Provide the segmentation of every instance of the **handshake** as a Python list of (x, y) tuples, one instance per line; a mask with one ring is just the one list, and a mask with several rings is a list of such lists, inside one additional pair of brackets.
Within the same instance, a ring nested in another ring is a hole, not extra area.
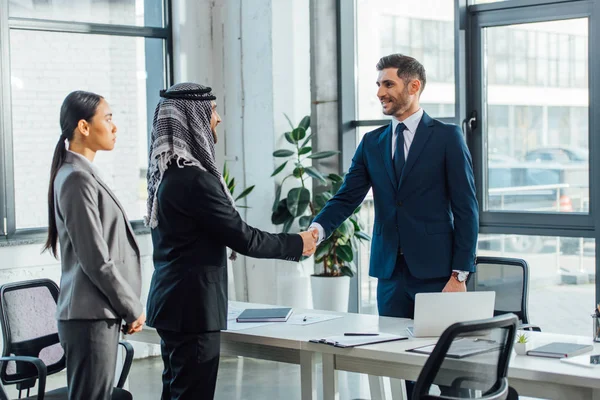
[(308, 229), (308, 230), (299, 234), (303, 241), (303, 249), (302, 256), (310, 256), (315, 253), (316, 249), (317, 242), (319, 238), (319, 233), (317, 229), (313, 227)]

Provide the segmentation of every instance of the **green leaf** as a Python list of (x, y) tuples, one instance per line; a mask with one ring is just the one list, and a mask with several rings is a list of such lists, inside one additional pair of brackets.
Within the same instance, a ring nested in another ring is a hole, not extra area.
[(303, 118), (301, 121), (298, 126), (299, 127), (303, 128), (305, 131), (309, 129), (310, 127), (310, 123), (311, 121), (310, 116), (306, 115), (308, 116), (303, 117)]
[(279, 225), (285, 223), (288, 219), (293, 218), (288, 209), (287, 204), (287, 199), (282, 199), (278, 204), (277, 209), (272, 213), (271, 220), (274, 225)]
[(311, 216), (304, 216), (299, 218), (299, 225), (301, 230), (307, 230), (309, 226), (312, 221), (313, 217)]
[(301, 127), (293, 129), (291, 136), (296, 142), (298, 142), (306, 137), (306, 131), (304, 128)]
[(343, 235), (349, 237), (353, 236), (354, 234), (354, 227), (352, 223), (347, 219), (339, 226), (337, 230)]
[(311, 167), (306, 167), (305, 170), (306, 173), (313, 178), (314, 178), (320, 181), (321, 183), (326, 184), (327, 184), (327, 182), (323, 175), (317, 170), (315, 168)]
[(292, 189), (288, 192), (287, 201), (287, 207), (290, 214), (295, 217), (301, 216), (306, 210), (309, 204), (310, 200), (310, 193), (308, 189), (301, 187)]
[(295, 145), (297, 142), (292, 136), (292, 132), (285, 132), (284, 135), (285, 139), (290, 143)]
[(243, 190), (241, 194), (235, 198), (235, 201), (241, 200), (242, 199), (251, 193), (255, 187), (255, 185), (253, 185)]
[(349, 219), (353, 225), (353, 226), (355, 233), (361, 230), (359, 224), (358, 226), (358, 222), (353, 218), (349, 218)]
[(327, 240), (323, 242), (317, 247), (315, 254), (315, 261), (317, 261), (324, 256), (330, 251), (332, 244), (330, 241)]
[(228, 189), (229, 189), (232, 194), (235, 187), (235, 178), (232, 178), (228, 184)]
[(307, 158), (314, 159), (320, 159), (327, 158), (331, 157), (340, 153), (339, 151), (320, 151), (322, 152), (318, 152), (314, 153), (307, 157)]
[(303, 155), (311, 152), (312, 148), (313, 147), (307, 146), (301, 148), (298, 153), (299, 155)]
[(350, 262), (352, 261), (354, 256), (353, 253), (352, 247), (346, 244), (346, 245), (341, 246), (337, 247), (336, 252), (337, 257), (342, 260), (346, 262)]
[(290, 160), (286, 161), (276, 168), (272, 174), (271, 173), (271, 177), (275, 176), (276, 175), (282, 171), (285, 167), (289, 161)]
[(294, 221), (294, 218), (292, 217), (290, 218), (284, 222), (283, 227), (283, 233), (288, 233)]
[(291, 128), (292, 129), (294, 129), (294, 127), (290, 119), (286, 113), (283, 113)]
[(229, 181), (229, 171), (228, 171), (226, 162), (224, 163), (223, 174), (223, 178), (226, 183), (227, 185)]
[(343, 276), (353, 277), (354, 276), (354, 272), (348, 267), (347, 266), (343, 266), (341, 267), (340, 268), (340, 274)]
[(297, 178), (301, 178), (305, 171), (303, 167), (301, 165), (300, 167), (296, 167), (293, 171), (293, 176)]
[(276, 186), (276, 190), (275, 199), (272, 208), (272, 212), (275, 213), (278, 207), (280, 200), (282, 185), (278, 185)]
[(342, 182), (343, 180), (343, 179), (340, 175), (332, 173), (330, 173), (327, 177), (333, 182)]
[(353, 213), (354, 214), (358, 214), (360, 212), (362, 205), (359, 205), (355, 210)]
[(318, 209), (322, 209), (325, 206), (326, 202), (333, 196), (328, 192), (324, 192), (314, 196), (315, 205)]
[(311, 135), (308, 135), (302, 144), (301, 147), (305, 147), (308, 143), (312, 137), (313, 135), (313, 133), (309, 134)]
[(273, 152), (273, 156), (276, 157), (288, 157), (294, 155), (295, 153), (294, 151), (285, 149), (281, 149)]
[(360, 239), (360, 240), (369, 241), (371, 240), (371, 237), (367, 234), (363, 232), (355, 232), (354, 236)]

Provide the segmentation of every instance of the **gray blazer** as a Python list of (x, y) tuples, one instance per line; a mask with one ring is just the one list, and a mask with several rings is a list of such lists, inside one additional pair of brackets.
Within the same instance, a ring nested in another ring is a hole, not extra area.
[(55, 212), (62, 264), (61, 286), (56, 317), (60, 320), (83, 319), (93, 320), (102, 319), (124, 319), (128, 324), (134, 321), (141, 315), (143, 308), (140, 300), (141, 288), (141, 273), (140, 254), (133, 230), (122, 207), (115, 196), (94, 172), (91, 164), (68, 151), (65, 162), (58, 171), (54, 184), (55, 198)]

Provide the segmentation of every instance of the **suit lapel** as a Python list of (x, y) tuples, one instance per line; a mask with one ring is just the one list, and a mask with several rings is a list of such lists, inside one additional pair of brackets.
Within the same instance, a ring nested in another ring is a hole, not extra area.
[(398, 187), (393, 164), (392, 159), (392, 124), (390, 123), (386, 129), (382, 132), (379, 138), (378, 146), (381, 152), (385, 167), (391, 182), (394, 188)]
[(91, 174), (94, 178), (106, 191), (111, 197), (114, 201), (120, 210), (122, 218), (124, 219), (129, 233), (133, 239), (133, 246), (139, 257), (140, 253), (139, 249), (135, 240), (135, 234), (132, 227), (127, 219), (126, 214), (124, 209), (114, 194), (110, 189), (96, 174), (90, 163), (80, 159), (69, 151), (67, 154), (65, 161), (66, 162), (77, 165), (79, 167), (84, 169)]
[[(127, 219), (126, 214), (124, 209), (114, 194), (106, 184), (98, 177), (92, 173), (92, 174), (97, 181), (107, 192), (115, 202), (121, 211), (122, 217), (125, 221), (128, 231), (131, 237), (135, 238), (135, 234), (132, 227)], [(137, 254), (140, 255), (140, 252), (134, 239), (134, 246)]]
[(433, 120), (424, 112), (415, 134), (414, 138), (409, 150), (407, 159), (402, 172), (402, 176), (399, 183), (398, 188), (399, 190), (406, 177), (410, 172), (424, 148), (433, 130)]

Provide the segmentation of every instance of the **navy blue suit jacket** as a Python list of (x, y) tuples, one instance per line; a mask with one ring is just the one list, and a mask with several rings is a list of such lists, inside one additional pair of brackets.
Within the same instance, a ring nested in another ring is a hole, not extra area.
[(434, 120), (424, 113), (416, 131), (399, 183), (395, 178), (392, 156), (392, 131), (391, 124), (366, 133), (356, 151), (351, 166), (339, 191), (326, 205), (314, 221), (322, 226), (327, 238), (361, 204), (369, 189), (373, 190), (375, 213), (369, 275), (377, 278), (388, 279), (393, 273), (399, 246), (401, 247), (411, 274), (420, 279), (450, 277), (452, 269), (475, 272), (475, 258), (478, 230), (478, 212), (471, 157), (459, 127)]

